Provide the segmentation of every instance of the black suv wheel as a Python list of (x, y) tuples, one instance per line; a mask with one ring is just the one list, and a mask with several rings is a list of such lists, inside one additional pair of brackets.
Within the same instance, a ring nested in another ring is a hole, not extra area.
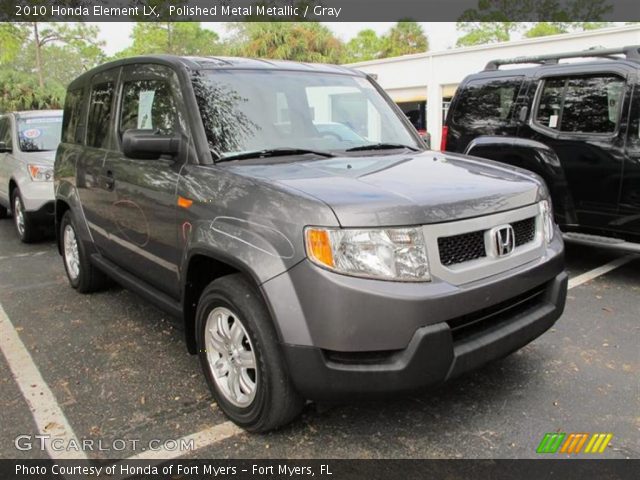
[(304, 404), (303, 400), (294, 389), (287, 372), (269, 314), (259, 294), (241, 274), (234, 274), (214, 281), (206, 287), (197, 306), (196, 321), (199, 355), (204, 373), (210, 388), (220, 408), (233, 421), (248, 431), (261, 432), (271, 430), (287, 423), (299, 414)]

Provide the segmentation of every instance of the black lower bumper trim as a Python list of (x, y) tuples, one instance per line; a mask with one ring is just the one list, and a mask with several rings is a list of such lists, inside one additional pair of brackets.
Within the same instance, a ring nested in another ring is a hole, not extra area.
[(563, 271), (547, 284), (538, 302), (494, 320), (484, 329), (455, 341), (449, 325), (445, 322), (419, 328), (406, 349), (392, 353), (378, 363), (338, 363), (318, 348), (289, 345), (283, 346), (292, 379), (300, 393), (308, 399), (325, 401), (406, 392), (435, 385), (478, 367), (488, 362), (505, 356), (529, 343), (550, 328), (563, 312), (566, 298), (568, 277)]

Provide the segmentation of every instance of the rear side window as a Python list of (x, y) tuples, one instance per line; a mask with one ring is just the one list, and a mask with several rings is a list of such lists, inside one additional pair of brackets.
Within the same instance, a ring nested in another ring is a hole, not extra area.
[(511, 77), (509, 78), (475, 80), (468, 83), (461, 92), (456, 103), (452, 121), (458, 125), (472, 129), (479, 128), (508, 126), (513, 106), (515, 102), (522, 82), (520, 77)]
[(83, 102), (82, 101), (82, 89), (72, 90), (67, 92), (64, 108), (62, 131), (62, 142), (69, 143), (81, 143), (78, 133)]
[(536, 123), (541, 126), (558, 131), (573, 133), (596, 133), (605, 134), (615, 132), (617, 128), (620, 108), (624, 86), (624, 80), (614, 75), (604, 74), (605, 75), (554, 78), (543, 80), (538, 104), (534, 118)]
[(157, 131), (162, 134), (172, 134), (179, 130), (177, 107), (168, 82), (161, 80), (137, 80), (124, 83), (123, 90), (120, 129), (120, 134), (129, 129), (141, 129)]
[(87, 125), (87, 132), (86, 145), (91, 147), (100, 148), (106, 148), (108, 144), (108, 135), (111, 116), (111, 109), (114, 93), (114, 82), (110, 81), (93, 85), (91, 91), (89, 113)]

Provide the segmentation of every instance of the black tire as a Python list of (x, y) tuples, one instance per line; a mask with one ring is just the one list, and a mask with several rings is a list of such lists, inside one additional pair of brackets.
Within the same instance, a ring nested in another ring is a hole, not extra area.
[[(32, 243), (42, 239), (42, 231), (35, 221), (32, 218), (29, 213), (24, 211), (24, 204), (18, 188), (14, 188), (11, 195), (11, 201), (13, 217), (17, 235), (21, 242), (26, 243)], [(21, 212), (16, 212), (17, 208), (21, 208)]]
[[(61, 251), (65, 268), (70, 285), (80, 293), (89, 293), (103, 289), (109, 285), (109, 281), (108, 277), (91, 263), (83, 243), (79, 238), (77, 234), (77, 229), (70, 209), (64, 214), (60, 223), (60, 233)], [(65, 249), (65, 231), (68, 226), (71, 229), (76, 240), (78, 255), (78, 273), (76, 276), (71, 272)]]
[[(204, 290), (197, 305), (196, 320), (196, 332), (199, 355), (203, 371), (213, 395), (222, 411), (237, 425), (251, 432), (264, 432), (275, 429), (288, 423), (299, 415), (304, 405), (304, 399), (296, 392), (288, 374), (286, 366), (269, 313), (259, 293), (242, 274), (233, 274), (213, 281)], [(213, 377), (207, 356), (205, 340), (205, 327), (208, 316), (214, 309), (220, 307), (225, 308), (237, 315), (233, 321), (239, 320), (250, 340), (250, 346), (255, 355), (256, 365), (255, 373), (257, 377), (255, 395), (250, 404), (244, 408), (234, 405), (220, 389)]]

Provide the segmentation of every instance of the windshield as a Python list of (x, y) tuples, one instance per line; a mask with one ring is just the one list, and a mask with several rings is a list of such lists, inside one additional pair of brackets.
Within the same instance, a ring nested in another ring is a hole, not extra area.
[(19, 118), (17, 122), (20, 150), (24, 152), (31, 152), (55, 150), (60, 142), (62, 121), (62, 115), (58, 116), (34, 117)]
[(195, 72), (193, 79), (193, 85), (210, 148), (222, 158), (240, 153), (283, 148), (305, 149), (323, 151), (343, 151), (356, 147), (384, 143), (405, 145), (411, 148), (421, 148), (391, 107), (368, 80), (357, 76), (285, 71), (232, 71), (217, 70)]

